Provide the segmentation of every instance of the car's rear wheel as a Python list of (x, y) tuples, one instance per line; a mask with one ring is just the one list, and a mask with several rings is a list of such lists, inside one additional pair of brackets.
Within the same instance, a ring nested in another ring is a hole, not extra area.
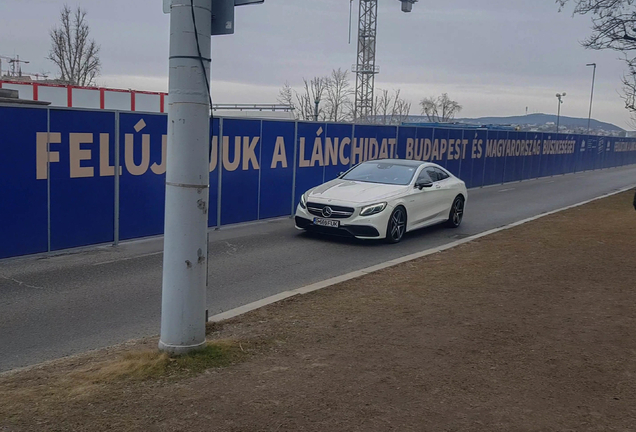
[(406, 231), (407, 216), (406, 211), (403, 207), (398, 207), (394, 209), (391, 215), (387, 226), (386, 241), (389, 243), (397, 243), (401, 241)]
[(449, 218), (447, 222), (447, 226), (453, 228), (458, 228), (463, 220), (464, 209), (465, 199), (461, 196), (457, 196), (453, 202), (449, 215)]

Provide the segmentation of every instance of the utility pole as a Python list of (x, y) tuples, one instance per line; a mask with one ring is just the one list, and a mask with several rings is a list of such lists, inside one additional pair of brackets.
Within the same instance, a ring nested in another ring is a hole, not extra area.
[(210, 97), (208, 91), (210, 71), (212, 0), (172, 0), (170, 11), (169, 90), (168, 105), (168, 131), (165, 221), (162, 303), (160, 350), (175, 354), (182, 354), (201, 347), (205, 344), (206, 280), (207, 274), (207, 231), (209, 191), (209, 153)]
[(556, 96), (558, 100), (558, 112), (557, 117), (556, 132), (558, 135), (559, 129), (560, 113), (560, 109), (562, 102), (563, 104), (562, 98), (566, 96), (566, 93), (564, 92), (561, 94), (557, 93)]
[(170, 33), (167, 166), (162, 295), (161, 330), (159, 349), (172, 354), (183, 354), (205, 346), (206, 312), (207, 248), (209, 184), (210, 132), (211, 102), (210, 91), (211, 35), (234, 34), (234, 6), (261, 3), (265, 0), (163, 0), (163, 11), (170, 14)]
[(594, 92), (595, 77), (596, 67), (596, 63), (591, 63), (586, 65), (587, 67), (592, 66), (593, 66), (593, 75), (591, 93), (588, 121), (587, 130), (587, 135), (591, 134), (590, 133), (590, 128), (592, 109), (593, 96)]
[(317, 97), (316, 96), (315, 103), (315, 115), (314, 113), (315, 122), (318, 122), (319, 112), (319, 107), (320, 99)]

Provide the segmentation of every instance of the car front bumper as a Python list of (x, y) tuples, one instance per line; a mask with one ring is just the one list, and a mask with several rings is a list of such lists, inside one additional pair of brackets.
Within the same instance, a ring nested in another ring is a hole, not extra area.
[(385, 238), (389, 218), (393, 209), (388, 207), (381, 212), (377, 214), (369, 216), (360, 216), (358, 208), (351, 217), (332, 220), (338, 220), (340, 224), (339, 228), (327, 227), (314, 224), (314, 218), (321, 217), (312, 214), (307, 210), (298, 205), (295, 214), (295, 223), (297, 229), (331, 235), (336, 235), (352, 237), (363, 239), (378, 239)]

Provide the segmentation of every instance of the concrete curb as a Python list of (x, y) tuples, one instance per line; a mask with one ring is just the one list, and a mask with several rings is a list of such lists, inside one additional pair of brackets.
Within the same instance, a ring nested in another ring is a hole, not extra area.
[(292, 290), (286, 291), (213, 316), (209, 317), (209, 322), (218, 322), (233, 318), (297, 295), (305, 294), (322, 289), (369, 274), (404, 263), (453, 248), (501, 231), (507, 230), (547, 216), (577, 207), (633, 189), (634, 185), (629, 187), (620, 189), (589, 200), (548, 212), (515, 222), (505, 226), (493, 229), (438, 247), (415, 253), (356, 271), (322, 281)]

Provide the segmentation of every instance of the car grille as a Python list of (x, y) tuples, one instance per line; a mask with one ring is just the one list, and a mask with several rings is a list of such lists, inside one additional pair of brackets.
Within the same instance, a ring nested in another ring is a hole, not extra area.
[[(344, 219), (348, 218), (352, 216), (355, 210), (354, 208), (338, 206), (334, 206), (326, 204), (321, 204), (309, 202), (307, 205), (307, 209), (311, 214), (316, 216), (321, 217), (336, 219)], [(326, 207), (330, 207), (332, 211), (330, 216), (325, 216), (323, 213), (323, 209)]]
[(324, 227), (322, 226), (314, 225), (312, 221), (301, 217), (295, 216), (295, 222), (297, 227), (303, 229), (324, 234), (351, 237), (359, 236), (360, 237), (379, 237), (380, 235), (377, 229), (371, 226), (351, 225), (344, 225), (339, 228)]

